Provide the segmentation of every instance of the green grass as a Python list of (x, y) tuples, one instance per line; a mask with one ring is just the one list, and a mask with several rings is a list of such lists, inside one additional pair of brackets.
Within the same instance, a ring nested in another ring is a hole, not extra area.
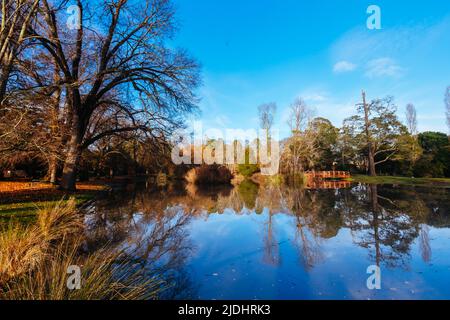
[(378, 176), (374, 177), (363, 175), (356, 175), (351, 178), (351, 181), (372, 184), (398, 184), (405, 185), (428, 186), (450, 188), (450, 178), (416, 178), (393, 176)]
[[(17, 220), (21, 222), (26, 224), (35, 221), (36, 213), (41, 209), (50, 207), (55, 205), (60, 202), (60, 198), (59, 200), (35, 201), (27, 201), (15, 203), (0, 204), (0, 225), (2, 222), (4, 223), (11, 219)], [(93, 194), (78, 194), (74, 196), (77, 207), (78, 206), (94, 198), (96, 196)], [(64, 200), (65, 203), (69, 200)]]

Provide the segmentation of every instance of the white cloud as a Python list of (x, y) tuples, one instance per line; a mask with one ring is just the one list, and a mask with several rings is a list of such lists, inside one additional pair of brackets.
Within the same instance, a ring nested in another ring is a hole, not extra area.
[(347, 61), (343, 60), (338, 62), (334, 65), (333, 70), (335, 73), (339, 73), (350, 72), (356, 69), (357, 67), (357, 65)]
[(383, 77), (397, 77), (401, 76), (403, 72), (403, 68), (396, 64), (396, 63), (393, 59), (384, 57), (385, 58), (380, 58), (371, 60), (367, 63), (365, 75), (370, 78)]

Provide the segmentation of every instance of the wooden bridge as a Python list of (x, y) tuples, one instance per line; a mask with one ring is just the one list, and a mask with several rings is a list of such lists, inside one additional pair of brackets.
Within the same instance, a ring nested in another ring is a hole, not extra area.
[(338, 189), (347, 188), (351, 186), (351, 182), (346, 179), (352, 178), (350, 172), (344, 171), (309, 171), (304, 173), (306, 180), (306, 189)]
[(336, 180), (352, 178), (350, 172), (346, 171), (309, 171), (304, 173), (305, 177), (310, 180)]

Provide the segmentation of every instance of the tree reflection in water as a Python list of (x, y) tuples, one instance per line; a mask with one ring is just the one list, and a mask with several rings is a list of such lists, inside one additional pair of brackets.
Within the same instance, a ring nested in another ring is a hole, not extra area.
[(372, 261), (379, 267), (383, 261), (388, 267), (406, 267), (411, 244), (418, 236), (420, 228), (417, 220), (418, 216), (412, 215), (403, 210), (392, 200), (380, 194), (376, 185), (364, 186), (368, 204), (361, 210), (356, 211), (351, 218), (351, 229), (354, 235), (354, 239), (357, 244), (368, 249)]
[(190, 299), (196, 296), (196, 286), (191, 282), (185, 266), (186, 259), (191, 255), (195, 249), (189, 240), (186, 229), (192, 216), (185, 206), (181, 205), (166, 206), (164, 193), (155, 194), (151, 198), (145, 193), (140, 192), (128, 195), (97, 202), (86, 219), (88, 228), (88, 240), (87, 244), (88, 250), (94, 250), (105, 245), (126, 250), (130, 259), (134, 260), (137, 267), (143, 268), (150, 277), (157, 277), (165, 282), (160, 299)]
[(449, 192), (444, 189), (421, 189), (404, 187), (367, 185), (353, 185), (348, 188), (320, 190), (282, 185), (259, 186), (247, 180), (238, 187), (200, 189), (194, 186), (169, 186), (163, 190), (133, 189), (125, 193), (113, 195), (105, 201), (97, 201), (87, 219), (90, 240), (87, 245), (91, 250), (106, 243), (129, 249), (130, 257), (147, 269), (150, 275), (157, 275), (164, 278), (170, 286), (163, 298), (196, 298), (197, 287), (190, 280), (189, 271), (186, 266), (196, 250), (189, 237), (189, 226), (191, 222), (200, 219), (207, 219), (214, 214), (254, 215), (265, 218), (265, 222), (259, 227), (263, 233), (263, 263), (276, 267), (282, 264), (279, 240), (276, 233), (278, 215), (289, 216), (293, 221), (295, 233), (290, 238), (297, 249), (299, 259), (306, 270), (310, 270), (319, 264), (326, 262), (322, 250), (323, 241), (336, 237), (340, 231), (349, 230), (354, 244), (367, 250), (369, 259), (378, 266), (407, 269), (412, 245), (417, 239), (423, 261), (429, 262), (432, 254), (428, 234), (428, 226), (449, 227)]

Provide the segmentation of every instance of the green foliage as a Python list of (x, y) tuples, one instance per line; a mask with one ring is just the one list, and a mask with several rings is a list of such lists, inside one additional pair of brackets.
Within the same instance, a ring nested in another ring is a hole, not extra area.
[(412, 136), (409, 132), (405, 131), (399, 136), (397, 140), (397, 152), (392, 160), (390, 171), (407, 176), (414, 176), (414, 168), (420, 158), (423, 154), (423, 150), (418, 141), (417, 136)]
[(247, 178), (249, 178), (260, 171), (260, 169), (259, 165), (250, 163), (250, 149), (247, 147), (245, 151), (245, 163), (243, 164), (239, 164), (238, 167), (238, 173), (242, 175)]
[(316, 132), (317, 136), (316, 145), (319, 151), (320, 155), (320, 161), (318, 162), (317, 169), (324, 170), (328, 170), (332, 169), (333, 165), (338, 157), (336, 150), (336, 146), (339, 134), (339, 130), (327, 119), (318, 117), (314, 119), (311, 124), (312, 129)]
[(414, 169), (415, 175), (421, 177), (450, 177), (450, 143), (447, 135), (439, 132), (425, 132), (418, 135), (418, 140), (424, 151), (424, 153), (417, 163)]
[(419, 142), (426, 153), (438, 153), (444, 148), (449, 146), (449, 142), (448, 137), (446, 134), (438, 132), (425, 132), (418, 135)]
[(238, 170), (239, 174), (243, 175), (244, 177), (249, 178), (260, 170), (258, 165), (254, 164), (242, 164), (238, 165)]
[(245, 206), (248, 208), (255, 208), (256, 204), (256, 200), (258, 196), (259, 186), (253, 182), (247, 179), (240, 184), (239, 185), (238, 190), (239, 194), (244, 202)]
[[(370, 139), (372, 145), (375, 165), (378, 173), (385, 174), (404, 175), (408, 176), (417, 175), (417, 171), (421, 172), (421, 176), (426, 168), (423, 168), (425, 161), (429, 161), (432, 159), (423, 156), (424, 150), (426, 154), (430, 149), (436, 149), (435, 144), (437, 137), (432, 137), (424, 144), (420, 136), (411, 135), (407, 128), (399, 121), (396, 112), (397, 108), (393, 102), (393, 98), (389, 97), (383, 99), (375, 99), (368, 104), (369, 115), (368, 124), (368, 136), (366, 132), (363, 106), (359, 106), (358, 111), (359, 114), (346, 119), (338, 140), (338, 148), (341, 155), (341, 168), (347, 170), (351, 168), (358, 172), (366, 172), (367, 158), (369, 153), (368, 146), (368, 139)], [(434, 168), (430, 169), (427, 175), (432, 176), (442, 176), (445, 170), (440, 163), (434, 163)], [(445, 135), (439, 137), (439, 145), (442, 145), (444, 140), (448, 142), (447, 136)]]

